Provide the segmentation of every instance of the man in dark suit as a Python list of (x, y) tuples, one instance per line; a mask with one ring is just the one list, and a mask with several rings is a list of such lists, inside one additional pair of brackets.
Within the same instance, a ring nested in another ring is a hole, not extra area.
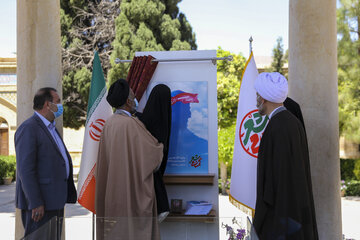
[(41, 88), (35, 95), (33, 102), (34, 115), (22, 123), (17, 130), (15, 134), (15, 142), (17, 165), (16, 198), (16, 207), (21, 209), (21, 214), (26, 236), (38, 229), (41, 226), (54, 217), (58, 217), (58, 238), (60, 235), (65, 203), (75, 203), (77, 196), (73, 180), (72, 160), (68, 152), (60, 135), (55, 127), (55, 118), (59, 117), (63, 111), (59, 96), (54, 88)]

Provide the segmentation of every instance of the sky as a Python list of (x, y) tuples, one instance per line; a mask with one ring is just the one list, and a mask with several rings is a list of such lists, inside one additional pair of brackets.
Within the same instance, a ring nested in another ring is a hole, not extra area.
[(16, 0), (0, 0), (0, 57), (14, 57), (16, 56), (12, 53), (16, 51)]
[[(289, 0), (187, 0), (183, 0), (179, 4), (180, 11), (184, 13), (189, 21), (196, 35), (198, 50), (212, 49), (216, 49), (220, 46), (224, 49), (236, 54), (241, 53), (246, 57), (249, 55), (249, 37), (253, 36), (253, 50), (255, 55), (260, 56), (271, 56), (272, 50), (276, 44), (276, 40), (279, 36), (283, 38), (284, 48), (288, 49), (288, 24)], [(16, 0), (1, 0), (0, 7), (0, 57), (14, 56), (12, 52), (16, 52)]]
[(223, 49), (237, 54), (241, 52), (245, 56), (249, 56), (249, 37), (253, 36), (253, 50), (255, 55), (262, 56), (271, 56), (272, 50), (276, 44), (276, 40), (279, 36), (283, 38), (284, 48), (288, 49), (288, 24), (289, 0), (183, 0), (179, 5), (180, 11), (185, 14), (195, 33), (199, 50), (210, 49), (217, 49), (218, 45)]

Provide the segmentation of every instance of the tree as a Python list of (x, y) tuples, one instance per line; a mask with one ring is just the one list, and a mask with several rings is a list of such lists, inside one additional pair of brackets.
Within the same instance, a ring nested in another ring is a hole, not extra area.
[(64, 126), (73, 128), (78, 129), (83, 126), (86, 120), (86, 116), (87, 102), (89, 94), (89, 90), (91, 81), (91, 72), (85, 66), (79, 70), (70, 71), (67, 75), (63, 76), (63, 94), (64, 112), (65, 110), (64, 119)]
[(217, 53), (217, 57), (223, 57), (231, 55), (233, 56), (233, 61), (218, 61), (217, 66), (217, 89), (218, 111), (218, 140), (219, 146), (218, 155), (220, 174), (222, 185), (222, 192), (225, 193), (225, 184), (232, 165), (233, 149), (234, 145), (237, 110), (240, 87), (240, 83), (246, 60), (241, 54), (237, 55), (224, 50), (219, 47)]
[(103, 71), (106, 74), (111, 65), (109, 59), (112, 50), (111, 45), (115, 35), (115, 19), (119, 13), (120, 0), (105, 0), (101, 1), (95, 0), (87, 1), (81, 0), (77, 0), (68, 1), (62, 0), (61, 5), (62, 58), (63, 72), (63, 98), (65, 114), (64, 115), (64, 126), (77, 129), (84, 125), (86, 118), (86, 112), (92, 68), (92, 62), (94, 54), (94, 50), (97, 49), (102, 62)]
[(222, 194), (226, 194), (226, 188), (228, 176), (230, 176), (231, 172), (232, 165), (233, 151), (234, 147), (235, 133), (236, 123), (231, 126), (226, 128), (224, 128), (218, 131), (218, 157), (220, 173)]
[[(84, 67), (91, 69), (95, 48), (98, 52), (102, 63), (103, 70), (106, 74), (110, 66), (110, 55), (112, 51), (111, 43), (115, 38), (115, 20), (120, 12), (119, 5), (120, 7), (120, 1), (103, 0), (98, 3), (89, 1), (84, 9), (74, 5), (73, 10), (75, 15), (70, 29), (64, 34), (64, 38), (71, 39), (71, 43), (70, 43), (64, 39), (63, 54), (63, 69), (66, 74), (73, 69), (80, 69)], [(64, 15), (64, 20), (67, 18)]]
[(116, 21), (116, 33), (115, 40), (112, 45), (113, 49), (111, 56), (111, 62), (112, 68), (109, 73), (109, 78), (110, 82), (114, 81), (119, 78), (126, 78), (130, 64), (115, 64), (115, 58), (126, 59), (132, 59), (136, 51), (158, 51), (187, 50), (196, 49), (195, 36), (190, 25), (186, 19), (185, 15), (179, 12), (177, 5), (181, 0), (123, 0), (120, 6), (121, 12)]
[(360, 143), (360, 137), (359, 133), (360, 123), (360, 25), (360, 0), (340, 0), (340, 6), (337, 11), (338, 41), (338, 80), (339, 102), (339, 121), (340, 135), (344, 136), (348, 139), (357, 143)]
[(64, 116), (64, 126), (77, 129), (84, 125), (86, 118), (86, 111), (94, 52), (97, 48), (101, 60), (105, 78), (107, 77), (111, 80), (115, 80), (120, 77), (126, 77), (129, 64), (114, 64), (115, 58), (130, 59), (134, 56), (135, 51), (187, 50), (196, 49), (195, 36), (189, 23), (184, 14), (180, 13), (177, 5), (181, 0), (107, 0), (61, 0), (61, 27), (63, 55), (63, 94), (65, 115)]
[(111, 43), (114, 38), (115, 19), (119, 12), (120, 1), (112, 0), (91, 0), (87, 1), (83, 0), (60, 0), (61, 7), (60, 11), (61, 19), (61, 34), (62, 54), (63, 76), (63, 98), (65, 114), (64, 115), (64, 126), (77, 129), (84, 125), (86, 118), (86, 111), (91, 77), (92, 61), (94, 55), (94, 51), (97, 47), (100, 56), (105, 74), (110, 67), (109, 58), (111, 51)]
[(224, 50), (219, 47), (217, 51), (217, 57), (223, 57), (231, 55), (233, 56), (233, 61), (218, 61), (217, 66), (217, 77), (218, 81), (217, 84), (218, 116), (218, 125), (219, 129), (229, 127), (235, 124), (236, 122), (237, 109), (239, 92), (240, 88), (240, 83), (246, 60), (241, 54), (237, 55)]
[(286, 63), (287, 59), (287, 51), (285, 55), (284, 53), (284, 49), (282, 37), (278, 37), (276, 46), (273, 49), (272, 58), (273, 56), (273, 58), (270, 69), (268, 70), (271, 72), (278, 72), (284, 75), (287, 75), (284, 70), (284, 64)]

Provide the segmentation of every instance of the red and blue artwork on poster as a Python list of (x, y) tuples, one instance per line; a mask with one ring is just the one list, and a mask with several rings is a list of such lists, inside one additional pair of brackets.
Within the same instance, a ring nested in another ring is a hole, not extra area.
[(208, 173), (208, 93), (207, 82), (166, 82), (165, 84), (171, 89), (172, 121), (169, 149), (167, 165), (165, 173), (170, 174), (194, 174), (198, 173), (203, 174)]

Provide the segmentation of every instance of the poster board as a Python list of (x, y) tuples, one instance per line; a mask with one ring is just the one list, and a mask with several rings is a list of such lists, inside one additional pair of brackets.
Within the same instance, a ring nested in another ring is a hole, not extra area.
[[(204, 174), (208, 174), (208, 130), (208, 81), (190, 81), (191, 79), (184, 81), (172, 81), (164, 83), (170, 88), (171, 92), (172, 118), (169, 153), (165, 174), (196, 174), (200, 173)], [(150, 84), (146, 92), (146, 96), (148, 97), (152, 89), (159, 83), (155, 81)]]

